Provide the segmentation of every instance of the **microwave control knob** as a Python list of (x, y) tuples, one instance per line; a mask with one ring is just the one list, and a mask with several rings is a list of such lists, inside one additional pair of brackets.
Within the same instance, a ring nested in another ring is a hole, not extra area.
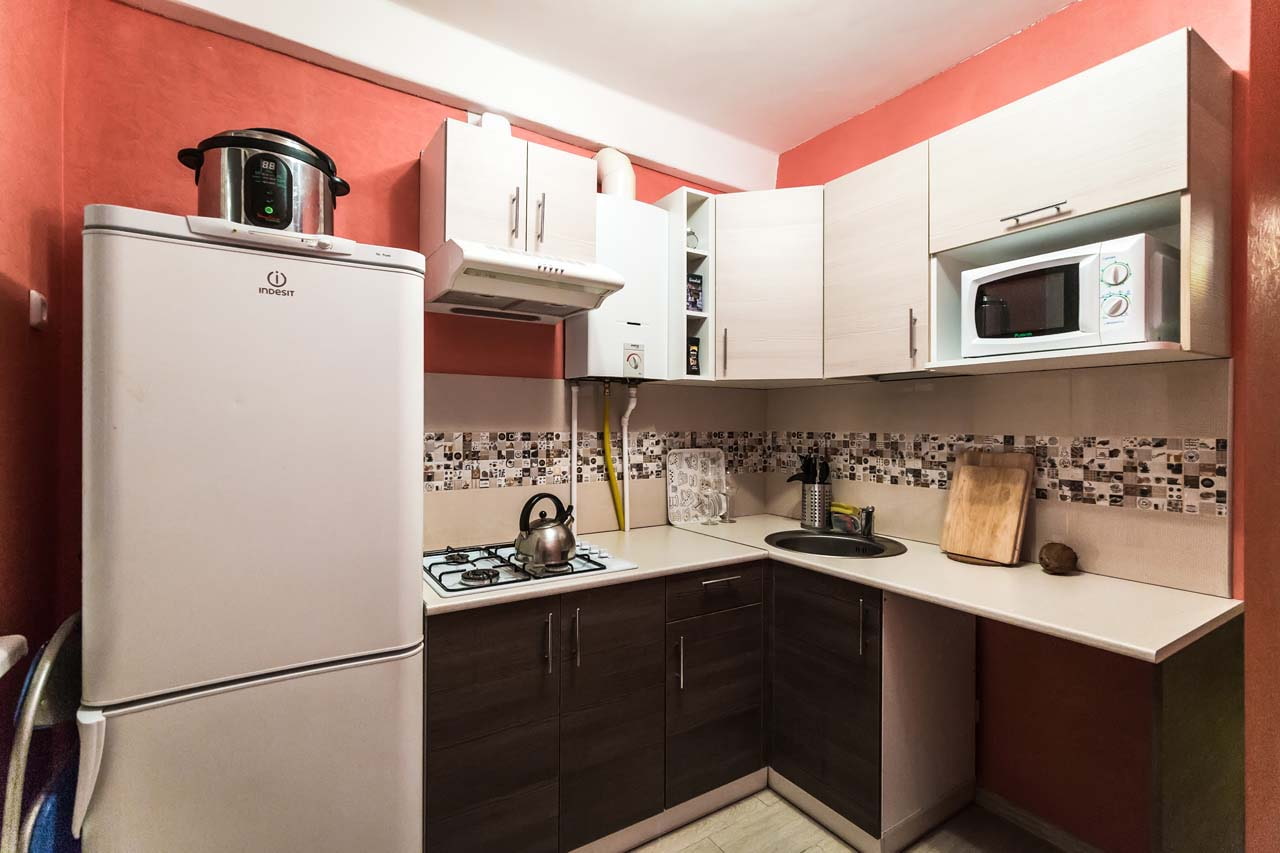
[(1120, 262), (1115, 262), (1104, 269), (1102, 277), (1104, 282), (1110, 286), (1117, 286), (1122, 284), (1127, 281), (1130, 275), (1130, 269), (1127, 264)]
[(1104, 304), (1103, 309), (1106, 316), (1114, 318), (1125, 316), (1129, 307), (1130, 301), (1126, 296), (1116, 296), (1108, 299)]

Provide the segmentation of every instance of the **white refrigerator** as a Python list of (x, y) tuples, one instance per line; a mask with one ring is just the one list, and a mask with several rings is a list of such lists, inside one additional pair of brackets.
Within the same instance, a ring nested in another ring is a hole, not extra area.
[(415, 252), (362, 245), (338, 238), (280, 232), (216, 220), (98, 205), (86, 207), (84, 234), (83, 535), (83, 680), (80, 771), (73, 821), (87, 853), (225, 853), (229, 851), (421, 853), (423, 820), (421, 532), (423, 257)]

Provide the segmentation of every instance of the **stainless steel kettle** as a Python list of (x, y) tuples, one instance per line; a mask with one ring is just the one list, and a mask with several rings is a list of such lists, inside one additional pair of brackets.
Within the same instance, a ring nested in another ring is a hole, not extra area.
[[(576, 554), (576, 541), (569, 524), (572, 518), (573, 506), (566, 507), (556, 495), (549, 493), (538, 493), (530, 498), (523, 507), (520, 518), (520, 532), (513, 544), (518, 558), (531, 568), (567, 563)], [(545, 511), (540, 512), (537, 521), (530, 518), (536, 505), (546, 498), (554, 504), (556, 515), (550, 519)]]

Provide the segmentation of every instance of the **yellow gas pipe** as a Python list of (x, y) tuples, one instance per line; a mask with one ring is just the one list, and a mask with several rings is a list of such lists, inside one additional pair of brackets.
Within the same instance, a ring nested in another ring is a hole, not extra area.
[(612, 455), (610, 424), (610, 416), (611, 384), (606, 380), (603, 384), (603, 453), (617, 522), (619, 530), (623, 530), (625, 521), (622, 499)]

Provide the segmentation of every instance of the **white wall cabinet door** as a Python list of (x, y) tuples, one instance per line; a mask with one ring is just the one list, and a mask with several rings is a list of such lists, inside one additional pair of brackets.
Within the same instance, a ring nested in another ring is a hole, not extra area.
[(422, 175), (422, 236), (420, 251), (428, 255), (443, 242), (451, 239), (468, 240), (520, 250), (526, 249), (527, 163), (529, 144), (508, 134), (448, 119), (424, 151), (421, 159)]
[(825, 186), (824, 247), (824, 371), (827, 378), (907, 372), (921, 368), (927, 360), (929, 281), (929, 202), (928, 143), (921, 143), (836, 179)]
[(541, 145), (528, 144), (528, 194), (526, 206), (528, 229), (527, 250), (534, 253), (589, 262), (595, 261), (596, 201), (596, 166), (593, 160)]
[(822, 378), (823, 370), (823, 187), (817, 186), (718, 195), (716, 199), (716, 325), (720, 356), (716, 377), (731, 380), (760, 380)]
[(1057, 219), (1088, 213), (1186, 188), (1188, 168), (1188, 72), (1189, 40), (1200, 38), (1184, 28), (934, 137), (930, 144), (930, 252), (939, 252)]

